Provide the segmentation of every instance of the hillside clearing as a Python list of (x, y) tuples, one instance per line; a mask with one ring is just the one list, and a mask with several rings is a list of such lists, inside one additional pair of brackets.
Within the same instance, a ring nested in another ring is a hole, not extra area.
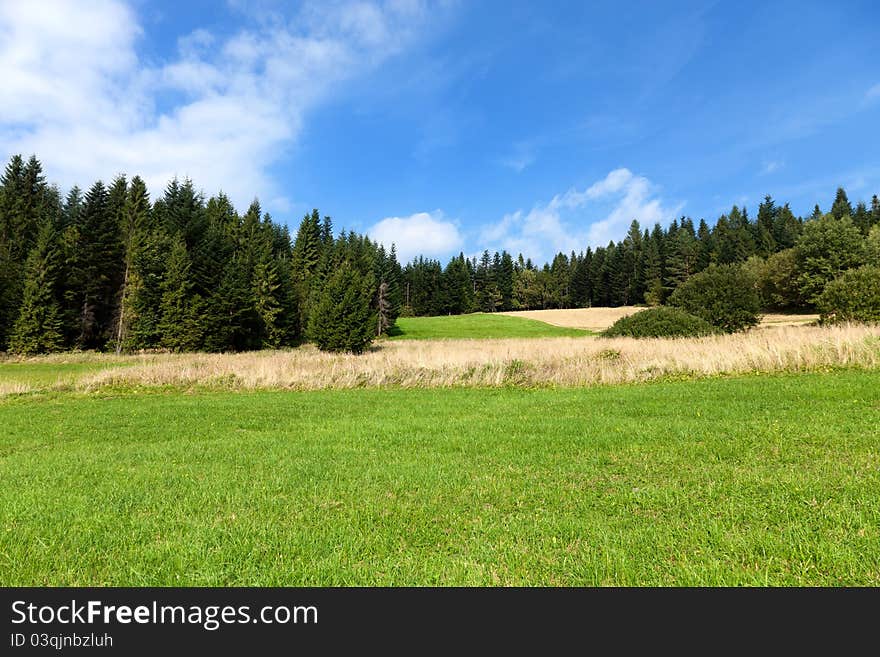
[(499, 313), (472, 313), (472, 314), (431, 317), (399, 317), (389, 339), (396, 340), (511, 338), (568, 337), (583, 337), (589, 335), (588, 331), (576, 328), (554, 326), (545, 322), (523, 317), (512, 317)]

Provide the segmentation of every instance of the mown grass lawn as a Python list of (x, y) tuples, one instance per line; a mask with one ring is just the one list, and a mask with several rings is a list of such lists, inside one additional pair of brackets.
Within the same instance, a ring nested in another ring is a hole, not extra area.
[(397, 319), (395, 328), (390, 334), (390, 339), (456, 339), (558, 337), (575, 337), (592, 335), (590, 331), (551, 325), (541, 321), (498, 314), (481, 313), (430, 317), (402, 317)]
[(880, 584), (880, 374), (853, 372), (717, 379), (581, 389), (521, 389), (381, 390), (184, 394), (57, 394), (12, 396), (0, 403), (0, 585), (801, 585)]

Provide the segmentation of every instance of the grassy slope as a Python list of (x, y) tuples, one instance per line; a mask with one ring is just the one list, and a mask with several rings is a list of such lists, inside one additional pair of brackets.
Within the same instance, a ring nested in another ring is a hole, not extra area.
[(397, 329), (390, 338), (394, 339), (499, 338), (560, 337), (574, 337), (590, 335), (590, 331), (555, 326), (535, 320), (496, 314), (473, 313), (475, 314), (432, 317), (406, 317), (397, 319)]
[(337, 392), (23, 396), (0, 404), (0, 584), (234, 585), (443, 584), (880, 584), (880, 376), (875, 373), (846, 372), (561, 390), (358, 390)]

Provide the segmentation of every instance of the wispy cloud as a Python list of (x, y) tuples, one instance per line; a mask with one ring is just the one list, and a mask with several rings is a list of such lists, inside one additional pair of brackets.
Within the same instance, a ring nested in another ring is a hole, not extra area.
[(880, 82), (867, 90), (866, 95), (866, 99), (872, 100), (880, 98)]
[(536, 161), (536, 148), (534, 143), (529, 141), (522, 141), (515, 144), (510, 155), (502, 158), (498, 161), (501, 165), (514, 171), (519, 174)]
[(91, 0), (87, 2), (44, 0), (38, 3), (0, 2), (0, 68), (3, 72), (4, 99), (0, 104), (0, 153), (37, 153), (52, 178), (67, 187), (124, 172), (141, 174), (153, 191), (160, 191), (171, 176), (190, 176), (210, 194), (221, 188), (242, 206), (257, 194), (280, 210), (289, 202), (269, 170), (301, 133), (307, 113), (345, 79), (372, 69), (415, 42), (429, 12), (422, 3), (393, 0), (386, 2), (307, 2), (293, 21), (276, 16), (223, 38), (201, 29), (180, 38), (176, 54), (154, 65), (140, 60), (136, 47), (145, 34), (135, 11), (123, 0)]
[(765, 175), (770, 174), (778, 170), (782, 167), (784, 163), (777, 160), (773, 160), (764, 162), (761, 168), (761, 174)]
[(460, 250), (463, 246), (463, 239), (455, 222), (447, 219), (439, 209), (431, 213), (421, 212), (405, 217), (388, 217), (378, 222), (365, 232), (368, 236), (384, 245), (389, 250), (394, 243), (399, 261), (403, 263), (408, 262), (418, 255), (429, 257), (446, 257)]
[(621, 168), (612, 171), (605, 177), (583, 190), (572, 189), (551, 199), (549, 203), (537, 205), (527, 212), (520, 210), (506, 215), (498, 222), (485, 226), (480, 235), (481, 242), (493, 248), (506, 249), (514, 254), (521, 253), (538, 261), (547, 260), (559, 252), (581, 251), (587, 247), (604, 245), (613, 239), (618, 241), (634, 218), (644, 227), (669, 221), (679, 213), (684, 204), (668, 206), (657, 195), (657, 189), (647, 178), (633, 174), (629, 169)]

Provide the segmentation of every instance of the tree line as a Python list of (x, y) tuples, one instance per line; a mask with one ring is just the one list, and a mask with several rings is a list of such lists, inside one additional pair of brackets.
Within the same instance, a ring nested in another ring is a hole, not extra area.
[(190, 180), (171, 180), (161, 197), (152, 201), (142, 178), (118, 176), (108, 185), (98, 180), (84, 192), (75, 187), (64, 196), (45, 179), (39, 159), (13, 156), (0, 177), (0, 350), (26, 354), (76, 349), (112, 350), (235, 351), (292, 346), (308, 340), (327, 350), (362, 351), (373, 338), (391, 330), (398, 315), (432, 315), (511, 310), (664, 303), (681, 284), (713, 265), (738, 265), (750, 272), (766, 306), (780, 309), (811, 308), (827, 283), (844, 271), (880, 260), (880, 200), (852, 205), (841, 188), (826, 215), (817, 206), (810, 218), (795, 217), (787, 204), (779, 206), (767, 195), (753, 221), (745, 208), (734, 207), (711, 226), (686, 217), (644, 230), (635, 219), (623, 241), (569, 255), (560, 253), (542, 267), (505, 251), (469, 258), (460, 253), (446, 264), (420, 257), (401, 267), (394, 251), (352, 231), (335, 234), (331, 219), (315, 210), (303, 218), (295, 236), (265, 213), (256, 200), (240, 215), (222, 192), (206, 200)]
[(358, 352), (393, 324), (401, 305), (397, 255), (362, 235), (344, 231), (335, 237), (331, 219), (315, 210), (303, 218), (295, 239), (255, 202), (241, 215), (222, 192), (206, 201), (189, 180), (171, 180), (162, 197), (152, 201), (142, 178), (118, 176), (108, 186), (98, 180), (84, 193), (75, 186), (63, 199), (56, 186), (47, 185), (39, 160), (13, 156), (0, 179), (0, 349), (25, 354), (77, 349), (128, 351), (155, 349), (178, 351), (236, 351), (289, 346), (311, 339), (324, 348)]
[(656, 223), (649, 231), (634, 219), (624, 240), (578, 253), (560, 253), (541, 267), (520, 255), (515, 259), (505, 251), (468, 258), (460, 254), (443, 267), (440, 261), (418, 257), (403, 268), (404, 314), (431, 315), (517, 310), (663, 304), (682, 283), (713, 265), (741, 265), (754, 273), (764, 304), (769, 308), (783, 310), (808, 309), (829, 280), (846, 269), (867, 263), (880, 246), (880, 201), (875, 194), (869, 207), (861, 201), (853, 208), (844, 189), (839, 189), (827, 215), (816, 205), (810, 217), (795, 217), (788, 204), (777, 205), (770, 195), (764, 198), (753, 221), (745, 207), (734, 206), (711, 226), (702, 218), (697, 224), (690, 217), (681, 217), (665, 228)]

